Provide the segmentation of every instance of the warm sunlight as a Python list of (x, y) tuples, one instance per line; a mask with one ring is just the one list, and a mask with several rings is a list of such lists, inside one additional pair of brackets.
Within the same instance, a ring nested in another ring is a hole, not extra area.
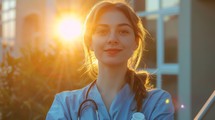
[(57, 23), (55, 28), (56, 32), (55, 34), (61, 39), (63, 40), (70, 41), (71, 41), (80, 36), (82, 31), (82, 26), (81, 21), (77, 18), (79, 17), (71, 16), (64, 16), (63, 18), (59, 19), (59, 21)]

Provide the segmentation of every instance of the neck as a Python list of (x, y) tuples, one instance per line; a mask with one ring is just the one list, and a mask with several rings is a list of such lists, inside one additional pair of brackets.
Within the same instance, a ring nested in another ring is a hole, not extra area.
[(108, 111), (110, 107), (113, 100), (116, 95), (125, 84), (126, 83), (125, 78), (125, 77), (127, 70), (127, 66), (125, 65), (117, 67), (110, 66), (108, 67), (103, 66), (99, 65), (99, 69), (97, 82), (96, 83), (99, 91), (106, 106), (106, 107)]
[(125, 85), (126, 81), (125, 82), (125, 77), (127, 70), (127, 66), (121, 66), (119, 67), (99, 67), (99, 71), (97, 83), (96, 83), (101, 93), (116, 93)]
[(101, 92), (101, 94), (111, 93), (114, 94), (118, 93), (119, 90), (124, 86), (126, 82), (125, 77), (127, 70), (127, 65), (117, 66), (112, 66), (110, 67), (99, 65), (98, 78), (96, 83), (98, 87), (100, 92)]

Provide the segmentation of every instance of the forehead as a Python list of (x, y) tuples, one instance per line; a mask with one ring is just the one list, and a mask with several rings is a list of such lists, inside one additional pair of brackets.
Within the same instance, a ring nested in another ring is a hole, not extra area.
[(97, 20), (96, 24), (106, 24), (110, 25), (108, 24), (112, 25), (123, 24), (127, 24), (131, 25), (131, 23), (124, 13), (116, 9), (109, 9), (107, 10), (100, 15), (100, 16)]

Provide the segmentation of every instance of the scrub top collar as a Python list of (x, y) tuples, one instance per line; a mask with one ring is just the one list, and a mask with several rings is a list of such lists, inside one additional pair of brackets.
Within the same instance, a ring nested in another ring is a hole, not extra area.
[[(129, 99), (131, 99), (132, 96), (134, 99), (134, 96), (132, 92), (128, 83), (126, 83), (117, 94), (114, 98), (111, 104), (109, 111), (109, 113), (114, 113), (112, 112), (119, 109), (117, 108), (119, 108), (125, 105), (123, 104), (126, 104), (126, 100)], [(102, 99), (102, 97), (100, 93), (96, 84), (95, 84), (91, 89), (89, 93), (88, 99), (93, 99), (96, 103), (99, 106), (97, 107), (101, 107), (102, 106), (106, 108), (104, 103)], [(107, 109), (106, 110), (107, 112)]]

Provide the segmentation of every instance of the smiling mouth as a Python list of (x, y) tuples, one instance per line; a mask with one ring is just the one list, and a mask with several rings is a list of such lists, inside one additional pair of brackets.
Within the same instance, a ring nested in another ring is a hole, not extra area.
[(106, 49), (108, 50), (103, 50), (110, 55), (114, 55), (122, 51), (121, 49)]

